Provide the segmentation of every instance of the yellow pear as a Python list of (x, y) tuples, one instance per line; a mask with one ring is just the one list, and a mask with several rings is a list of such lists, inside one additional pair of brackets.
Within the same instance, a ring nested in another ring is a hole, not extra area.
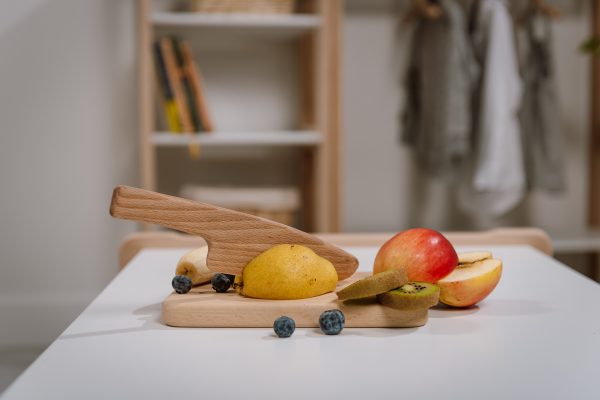
[(335, 290), (338, 279), (337, 273), (332, 263), (326, 259), (319, 256), (310, 249), (304, 246), (291, 244), (283, 244), (272, 247), (260, 254), (247, 264), (243, 270), (241, 277), (237, 276), (235, 285), (238, 292), (247, 297), (266, 299), (302, 299), (317, 296)]

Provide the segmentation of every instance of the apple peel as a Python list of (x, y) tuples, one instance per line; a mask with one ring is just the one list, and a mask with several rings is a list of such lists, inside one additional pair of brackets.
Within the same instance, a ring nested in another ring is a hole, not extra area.
[(373, 272), (378, 273), (390, 269), (405, 269), (409, 281), (435, 283), (451, 273), (458, 266), (458, 257), (452, 244), (439, 232), (426, 228), (413, 228), (398, 233), (382, 245), (375, 258)]

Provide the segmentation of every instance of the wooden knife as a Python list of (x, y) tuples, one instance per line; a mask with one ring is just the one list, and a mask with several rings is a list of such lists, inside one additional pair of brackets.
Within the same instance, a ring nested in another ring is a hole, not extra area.
[(231, 274), (240, 274), (244, 267), (257, 255), (277, 244), (300, 244), (310, 248), (316, 253), (332, 262), (338, 274), (338, 279), (342, 280), (352, 275), (358, 267), (358, 260), (347, 252), (312, 235), (286, 225), (251, 215), (207, 204), (127, 186), (119, 186), (114, 189), (110, 209), (110, 215), (117, 218), (157, 224), (186, 233), (203, 237), (208, 245), (207, 267), (213, 271)]

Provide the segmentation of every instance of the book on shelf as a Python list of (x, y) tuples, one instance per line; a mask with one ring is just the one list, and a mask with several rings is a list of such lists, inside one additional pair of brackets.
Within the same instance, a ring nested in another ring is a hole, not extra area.
[(193, 58), (189, 43), (182, 41), (179, 43), (181, 47), (181, 51), (184, 61), (185, 71), (191, 83), (192, 91), (197, 106), (200, 119), (204, 132), (213, 132), (214, 130), (212, 119), (208, 111), (207, 103), (202, 86), (202, 78), (198, 66)]
[(167, 76), (172, 89), (178, 112), (179, 118), (183, 132), (194, 132), (193, 124), (192, 121), (187, 104), (186, 98), (180, 71), (178, 67), (172, 40), (168, 37), (164, 37), (159, 40), (160, 48), (166, 69)]
[(156, 42), (153, 47), (154, 58), (156, 67), (156, 72), (158, 87), (157, 94), (164, 109), (164, 116), (168, 127), (171, 132), (181, 132), (181, 124), (180, 126), (178, 111), (176, 105), (174, 96), (170, 85), (161, 51), (158, 42)]
[(157, 74), (159, 82), (159, 96), (163, 97), (164, 110), (169, 130), (173, 132), (211, 132), (215, 129), (208, 110), (206, 98), (202, 88), (202, 82), (199, 69), (193, 57), (188, 43), (176, 37), (162, 37), (155, 45), (155, 59)]
[(192, 85), (188, 69), (183, 57), (181, 47), (181, 40), (176, 37), (171, 37), (172, 45), (173, 50), (178, 69), (178, 72), (184, 93), (184, 95), (186, 102), (185, 104), (188, 108), (189, 115), (192, 123), (193, 129), (195, 132), (199, 132), (203, 130), (201, 124), (197, 106), (196, 103), (196, 98), (193, 93)]

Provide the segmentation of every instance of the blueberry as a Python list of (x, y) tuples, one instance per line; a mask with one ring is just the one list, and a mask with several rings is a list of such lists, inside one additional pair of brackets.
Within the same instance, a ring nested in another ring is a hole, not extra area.
[(342, 325), (342, 327), (345, 323), (345, 316), (341, 310), (337, 309), (332, 309), (334, 310), (328, 310), (338, 314), (341, 319)]
[(293, 333), (295, 329), (295, 322), (292, 318), (285, 316), (281, 316), (274, 321), (273, 328), (277, 336), (281, 338), (285, 338), (290, 337)]
[(338, 309), (333, 309), (325, 311), (320, 315), (319, 320), (319, 324), (321, 329), (325, 334), (330, 335), (335, 335), (339, 334), (342, 330), (344, 326), (345, 322), (345, 318), (343, 313)]
[(222, 273), (218, 273), (213, 276), (211, 281), (212, 287), (215, 291), (219, 293), (223, 293), (227, 291), (230, 287), (231, 283), (230, 279), (224, 274)]
[(232, 286), (234, 283), (235, 279), (235, 275), (229, 274), (225, 274), (228, 279), (230, 280)]
[(177, 275), (173, 278), (172, 282), (172, 286), (175, 291), (179, 294), (184, 294), (190, 291), (192, 287), (192, 283), (191, 279), (187, 276), (183, 275)]

